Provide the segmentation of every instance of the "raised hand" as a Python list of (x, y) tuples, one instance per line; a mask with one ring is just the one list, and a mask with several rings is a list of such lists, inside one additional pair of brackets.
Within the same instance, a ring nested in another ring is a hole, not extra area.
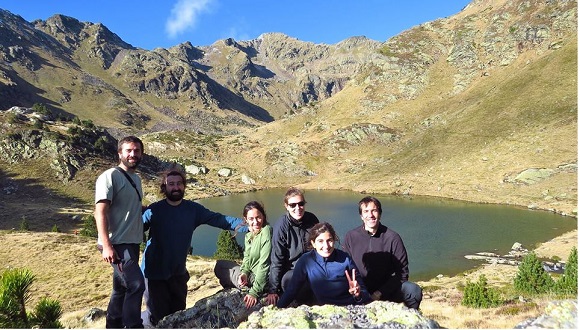
[(356, 280), (356, 275), (354, 267), (352, 270), (352, 279), (350, 276), (348, 270), (345, 270), (345, 274), (347, 278), (349, 285), (349, 293), (357, 298), (360, 294), (360, 286)]

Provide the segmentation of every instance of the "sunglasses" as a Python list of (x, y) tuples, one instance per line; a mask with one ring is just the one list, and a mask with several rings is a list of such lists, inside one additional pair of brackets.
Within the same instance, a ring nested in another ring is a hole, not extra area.
[(303, 207), (306, 203), (305, 201), (301, 201), (297, 203), (288, 203), (287, 205), (291, 208), (295, 208), (296, 206)]

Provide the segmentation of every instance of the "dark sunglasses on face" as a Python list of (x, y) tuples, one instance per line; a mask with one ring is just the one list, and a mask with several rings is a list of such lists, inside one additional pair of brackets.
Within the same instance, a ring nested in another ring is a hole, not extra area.
[(297, 203), (288, 203), (287, 205), (291, 208), (295, 208), (296, 206), (303, 207), (306, 203), (305, 201), (301, 201)]

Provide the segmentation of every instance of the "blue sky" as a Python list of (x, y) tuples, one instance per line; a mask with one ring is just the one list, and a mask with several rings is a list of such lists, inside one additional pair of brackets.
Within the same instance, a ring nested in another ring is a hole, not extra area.
[(94, 1), (72, 0), (0, 0), (0, 7), (31, 21), (38, 19), (45, 20), (55, 14), (67, 15), (84, 22), (102, 23), (126, 42), (134, 46), (150, 50), (159, 47), (168, 48), (189, 40), (194, 46), (207, 46), (218, 40), (231, 37), (238, 41), (254, 39), (264, 32), (281, 32), (297, 39), (317, 43), (335, 44), (351, 36), (364, 36), (379, 41), (385, 41), (391, 37), (418, 24), (450, 16), (462, 10), (471, 0), (337, 0), (333, 1), (311, 0), (258, 0), (252, 1), (230, 0), (108, 0)]

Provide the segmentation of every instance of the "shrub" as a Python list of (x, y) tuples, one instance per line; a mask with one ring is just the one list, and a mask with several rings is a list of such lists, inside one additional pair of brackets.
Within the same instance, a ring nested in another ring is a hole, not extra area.
[(487, 280), (485, 276), (481, 275), (476, 283), (467, 282), (464, 292), (464, 295), (461, 304), (468, 307), (481, 308), (486, 308), (495, 307), (501, 305), (502, 301), (498, 291), (494, 289), (487, 286)]
[(36, 119), (33, 124), (33, 127), (37, 129), (43, 129), (44, 127), (44, 125), (42, 121), (38, 119)]
[(91, 128), (95, 128), (95, 126), (93, 122), (91, 122), (93, 121), (89, 119), (87, 120), (83, 120), (81, 121), (81, 125), (86, 128), (93, 129)]
[(222, 230), (218, 236), (217, 243), (217, 249), (213, 257), (217, 259), (230, 260), (238, 260), (243, 258), (243, 249), (237, 242), (234, 236), (232, 236), (228, 230)]
[(52, 227), (51, 231), (54, 232), (58, 233), (61, 232), (57, 225), (55, 223)]
[(564, 274), (560, 277), (556, 283), (556, 291), (563, 294), (568, 295), (572, 295), (576, 296), (578, 291), (578, 269), (577, 250), (575, 246), (570, 253), (570, 254), (565, 265), (565, 269)]
[(41, 114), (47, 115), (51, 115), (51, 111), (46, 107), (46, 105), (40, 103), (36, 103), (32, 105), (32, 110)]
[(533, 252), (525, 256), (518, 268), (518, 272), (514, 280), (514, 286), (516, 290), (523, 293), (533, 294), (548, 293), (554, 286), (554, 281), (544, 269), (541, 262)]
[(72, 136), (78, 136), (82, 134), (82, 129), (79, 127), (75, 126), (71, 126), (67, 129), (67, 133)]
[(58, 328), (63, 328), (62, 324), (58, 321), (61, 316), (63, 312), (59, 301), (45, 297), (43, 297), (38, 303), (32, 315), (31, 322), (34, 327), (51, 329)]
[(96, 151), (102, 153), (104, 153), (108, 151), (109, 150), (108, 145), (108, 140), (105, 136), (101, 136), (95, 141), (94, 146)]
[(62, 309), (59, 302), (45, 297), (40, 300), (33, 313), (29, 315), (26, 310), (26, 304), (30, 299), (30, 289), (36, 277), (27, 269), (6, 269), (0, 277), (0, 328), (60, 328), (62, 327), (58, 320), (62, 314)]
[(26, 312), (25, 305), (30, 300), (30, 287), (34, 280), (34, 276), (30, 271), (23, 269), (8, 269), (3, 272), (0, 278), (0, 327), (5, 328), (17, 328), (28, 327), (28, 317)]
[(11, 112), (13, 113), (9, 113), (7, 117), (7, 122), (11, 124), (14, 124), (19, 122), (19, 115), (15, 113)]
[(98, 238), (98, 233), (95, 219), (93, 215), (91, 214), (90, 214), (88, 215), (83, 216), (83, 222), (82, 227), (80, 231), (80, 235), (88, 237)]
[(19, 227), (21, 231), (29, 231), (30, 229), (29, 223), (26, 217), (27, 216), (22, 216), (20, 224), (20, 227)]

